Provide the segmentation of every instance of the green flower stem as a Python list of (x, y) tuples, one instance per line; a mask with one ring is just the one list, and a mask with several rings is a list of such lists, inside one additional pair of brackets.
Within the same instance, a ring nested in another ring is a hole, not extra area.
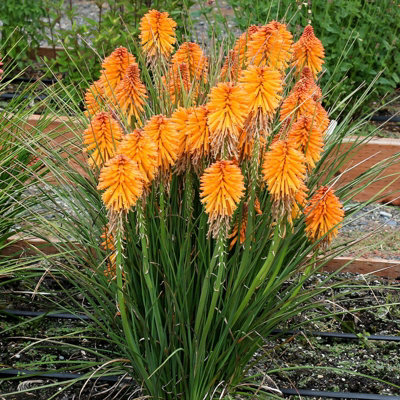
[[(253, 133), (258, 136), (254, 141), (254, 147), (253, 154), (251, 162), (250, 171), (250, 177), (251, 181), (249, 186), (250, 188), (248, 210), (245, 246), (238, 273), (234, 283), (234, 286), (232, 292), (234, 292), (238, 289), (238, 285), (242, 282), (242, 277), (247, 271), (250, 259), (250, 250), (252, 245), (252, 241), (254, 221), (254, 203), (256, 194), (256, 190), (258, 181), (258, 162), (260, 147), (260, 143), (259, 132)], [(238, 225), (238, 231), (240, 228)]]
[(220, 242), (223, 241), (225, 235), (222, 236), (221, 231), (217, 240), (217, 244), (214, 251), (210, 264), (203, 283), (199, 305), (196, 317), (195, 328), (195, 333), (198, 338), (205, 332), (200, 332), (200, 326), (203, 320), (203, 314), (206, 303), (206, 298), (209, 293), (209, 289), (211, 277), (218, 260), (220, 260), (220, 256), (221, 250), (223, 253), (223, 243)]
[(217, 240), (216, 249), (216, 257), (218, 260), (218, 266), (217, 275), (216, 279), (214, 283), (213, 293), (210, 306), (208, 313), (207, 319), (202, 333), (200, 348), (204, 345), (209, 330), (212, 322), (215, 311), (215, 309), (219, 296), (220, 298), (223, 274), (226, 268), (225, 255), (225, 241), (226, 237), (224, 229), (220, 229)]
[(163, 184), (161, 181), (160, 186), (160, 224), (161, 234), (160, 232), (161, 238), (161, 245), (166, 247), (167, 249), (167, 243), (168, 245), (167, 238), (166, 218), (165, 205), (165, 189)]
[(116, 268), (117, 290), (117, 295), (118, 307), (120, 312), (123, 329), (129, 348), (131, 349), (136, 361), (138, 367), (141, 371), (142, 376), (146, 376), (147, 373), (140, 356), (141, 352), (136, 343), (132, 331), (132, 326), (134, 326), (129, 319), (127, 314), (125, 300), (125, 294), (123, 286), (123, 268), (124, 264), (123, 257), (123, 226), (122, 215), (119, 213), (116, 229), (115, 236), (116, 258)]
[(274, 236), (272, 240), (271, 246), (266, 260), (259, 271), (257, 275), (254, 279), (243, 300), (239, 306), (234, 316), (232, 321), (230, 321), (231, 327), (235, 324), (240, 317), (242, 313), (245, 308), (258, 287), (262, 284), (266, 277), (276, 257), (276, 253), (278, 249), (282, 239), (280, 233), (280, 224), (278, 223), (275, 228), (274, 232)]
[(141, 242), (142, 259), (143, 273), (144, 279), (149, 292), (150, 297), (151, 305), (154, 311), (154, 316), (157, 334), (160, 339), (165, 337), (165, 333), (162, 324), (160, 313), (158, 306), (158, 296), (157, 289), (154, 284), (153, 272), (150, 266), (148, 251), (149, 244), (148, 243), (146, 228), (146, 221), (144, 213), (143, 205), (140, 200), (137, 205), (137, 220), (140, 240)]
[(312, 267), (316, 265), (316, 263), (318, 255), (318, 249), (316, 249), (316, 250), (312, 256), (310, 263), (305, 269), (303, 273), (300, 276), (299, 282), (296, 287), (291, 294), (288, 300), (289, 303), (297, 296), (301, 289), (304, 283), (311, 274), (311, 273), (315, 268)]

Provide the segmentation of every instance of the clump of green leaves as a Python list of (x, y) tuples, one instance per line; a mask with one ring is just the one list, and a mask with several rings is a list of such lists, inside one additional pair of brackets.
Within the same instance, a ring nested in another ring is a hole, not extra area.
[(0, 21), (3, 23), (0, 27), (1, 40), (3, 49), (3, 53), (14, 59), (18, 63), (18, 67), (22, 69), (27, 66), (29, 58), (29, 49), (39, 47), (41, 41), (46, 38), (44, 27), (41, 19), (45, 14), (45, 10), (43, 4), (43, 0), (37, 0), (33, 1), (27, 0), (9, 0), (0, 2)]

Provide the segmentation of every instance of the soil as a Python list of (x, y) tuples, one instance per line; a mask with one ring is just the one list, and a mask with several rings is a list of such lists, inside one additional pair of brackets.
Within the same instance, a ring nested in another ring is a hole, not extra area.
[[(365, 237), (361, 242), (351, 247), (342, 254), (344, 256), (362, 258), (378, 258), (392, 260), (400, 260), (400, 207), (378, 204), (374, 203), (364, 207), (347, 219), (346, 223), (341, 228), (338, 235), (333, 244), (337, 245), (351, 241), (355, 241)], [(359, 206), (358, 202), (345, 206), (345, 211), (348, 212), (353, 208)]]
[[(259, 366), (264, 370), (270, 370), (274, 368), (286, 368), (301, 365), (309, 365), (311, 369), (304, 369), (278, 372), (269, 376), (278, 387), (293, 387), (319, 390), (370, 393), (378, 393), (384, 395), (400, 395), (400, 342), (368, 341), (369, 334), (400, 336), (400, 312), (397, 304), (400, 299), (400, 283), (390, 283), (390, 288), (386, 286), (389, 282), (375, 278), (367, 278), (361, 275), (340, 274), (336, 279), (347, 281), (352, 285), (365, 285), (365, 289), (359, 292), (349, 288), (332, 290), (332, 300), (330, 304), (326, 293), (327, 311), (335, 314), (330, 317), (311, 322), (306, 331), (325, 331), (358, 333), (359, 340), (328, 339), (304, 333), (288, 338), (280, 338), (280, 344), (268, 342), (264, 349), (268, 358)], [(298, 317), (298, 320), (311, 320), (322, 316), (321, 312), (314, 311)], [(325, 274), (317, 274), (309, 284), (324, 278)], [(354, 374), (354, 372), (386, 381), (386, 383)], [(329, 367), (339, 369), (332, 372)], [(398, 386), (397, 388), (391, 386), (388, 382)], [(337, 314), (341, 309), (344, 314)]]
[[(267, 339), (261, 353), (262, 358), (250, 372), (262, 372), (265, 386), (400, 395), (400, 389), (389, 384), (400, 385), (400, 342), (382, 342), (366, 340), (369, 334), (400, 335), (400, 282), (392, 282), (372, 277), (366, 277), (345, 273), (334, 277), (336, 283), (341, 283), (340, 288), (331, 290), (315, 300), (325, 300), (326, 310), (313, 310), (293, 319), (288, 327), (308, 320), (306, 331), (289, 337), (280, 337)], [(54, 368), (58, 363), (77, 360), (97, 360), (91, 354), (82, 350), (45, 344), (22, 350), (33, 342), (32, 338), (47, 338), (53, 336), (64, 336), (63, 341), (70, 342), (65, 336), (77, 329), (87, 328), (89, 323), (81, 321), (41, 318), (19, 326), (2, 335), (0, 343), (0, 366), (8, 368), (29, 368), (29, 362), (43, 361), (48, 369)], [(35, 310), (55, 309), (49, 296), (56, 294), (56, 284), (47, 276), (39, 286), (33, 299), (35, 284), (9, 282), (2, 286), (2, 307)], [(64, 400), (77, 399), (84, 383), (77, 383), (67, 388), (55, 380), (31, 377), (23, 380), (13, 380), (9, 378), (0, 380), (0, 394), (5, 395), (22, 388), (54, 383), (54, 387), (4, 398), (18, 400), (30, 398), (41, 400), (48, 399), (51, 395), (58, 394), (56, 398)], [(123, 400), (130, 398), (135, 387), (130, 385), (91, 382), (84, 388), (81, 399), (98, 399), (117, 398)], [(328, 339), (307, 334), (311, 331), (340, 331), (357, 333), (360, 339), (354, 340)], [(0, 314), (0, 331), (7, 329), (17, 322), (29, 321), (25, 318), (11, 319)], [(90, 348), (109, 348), (98, 341), (79, 339), (72, 342)], [(307, 285), (314, 285), (327, 277), (325, 273), (317, 274)], [(63, 304), (58, 295), (57, 303)], [(280, 372), (269, 372), (279, 368)], [(300, 369), (284, 370), (296, 367)], [(290, 396), (294, 400), (300, 397)], [(362, 375), (351, 375), (355, 372)]]

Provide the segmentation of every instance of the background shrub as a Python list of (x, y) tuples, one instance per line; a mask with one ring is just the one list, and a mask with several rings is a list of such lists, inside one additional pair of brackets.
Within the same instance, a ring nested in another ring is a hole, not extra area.
[(317, 37), (321, 40), (326, 50), (324, 82), (334, 75), (336, 80), (347, 74), (348, 78), (337, 90), (336, 97), (344, 95), (365, 81), (369, 84), (380, 71), (384, 71), (376, 83), (374, 93), (376, 97), (380, 97), (399, 86), (400, 80), (400, 55), (399, 51), (400, 7), (396, 0), (316, 0), (312, 1), (276, 0), (267, 1), (257, 0), (227, 0), (235, 11), (235, 21), (239, 28), (243, 30), (250, 24), (262, 24), (271, 19), (284, 19), (294, 27), (291, 31), (301, 34), (300, 27), (306, 25), (310, 19)]
[(1, 24), (0, 29), (3, 52), (15, 60), (20, 68), (25, 67), (29, 57), (29, 48), (34, 48), (39, 47), (41, 40), (45, 39), (45, 30), (41, 19), (45, 14), (45, 10), (43, 0), (4, 0), (0, 2), (0, 20)]
[[(30, 53), (39, 47), (42, 41), (55, 48), (62, 46), (69, 52), (58, 52), (55, 60), (45, 60), (51, 68), (52, 74), (58, 75), (62, 73), (64, 84), (74, 83), (78, 85), (82, 80), (82, 74), (76, 70), (78, 65), (85, 74), (84, 87), (87, 81), (92, 81), (97, 79), (99, 75), (99, 58), (93, 56), (95, 51), (102, 57), (120, 45), (127, 46), (138, 36), (139, 23), (141, 18), (148, 9), (155, 8), (168, 12), (178, 23), (180, 27), (186, 26), (187, 10), (194, 3), (190, 0), (96, 0), (97, 14), (93, 19), (80, 15), (80, 11), (71, 0), (8, 0), (0, 2), (1, 39), (4, 44), (4, 53), (18, 63), (20, 70), (34, 64), (29, 59)], [(61, 18), (67, 18), (69, 22), (68, 28), (61, 24)], [(182, 36), (183, 28), (178, 33), (178, 37)]]

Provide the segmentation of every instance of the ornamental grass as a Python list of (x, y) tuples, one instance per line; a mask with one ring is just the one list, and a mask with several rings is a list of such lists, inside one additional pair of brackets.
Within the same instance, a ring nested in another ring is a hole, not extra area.
[[(84, 336), (97, 339), (108, 345), (90, 349), (97, 361), (68, 364), (68, 371), (97, 367), (84, 377), (124, 373), (140, 386), (137, 398), (182, 400), (231, 399), (238, 397), (279, 398), (279, 391), (271, 392), (249, 368), (256, 354), (260, 354), (265, 339), (277, 328), (294, 329), (304, 323), (297, 318), (308, 310), (325, 307), (319, 295), (330, 287), (328, 276), (311, 287), (304, 285), (320, 268), (346, 247), (329, 247), (344, 219), (343, 206), (372, 181), (392, 160), (376, 167), (342, 189), (337, 171), (365, 137), (342, 156), (337, 149), (347, 132), (356, 132), (363, 123), (350, 124), (351, 114), (344, 116), (338, 126), (330, 121), (319, 82), (324, 52), (310, 25), (296, 43), (286, 24), (273, 21), (264, 26), (250, 27), (225, 54), (208, 52), (191, 41), (176, 45), (174, 20), (167, 14), (151, 9), (140, 23), (140, 41), (133, 56), (127, 48), (119, 48), (103, 60), (101, 76), (86, 92), (84, 114), (66, 102), (84, 128), (84, 136), (77, 134), (74, 143), (86, 156), (85, 162), (73, 155), (68, 161), (43, 141), (40, 148), (42, 160), (57, 182), (41, 193), (46, 199), (61, 198), (73, 211), (61, 211), (62, 217), (49, 226), (44, 215), (32, 215), (30, 229), (32, 233), (40, 225), (40, 237), (46, 237), (45, 229), (59, 240), (55, 245), (62, 252), (63, 262), (55, 264), (52, 274), (66, 278), (72, 288), (64, 288), (68, 301), (60, 303), (64, 309), (83, 312), (92, 319)], [(344, 99), (333, 112), (343, 109)], [(73, 297), (78, 292), (85, 302)]]

